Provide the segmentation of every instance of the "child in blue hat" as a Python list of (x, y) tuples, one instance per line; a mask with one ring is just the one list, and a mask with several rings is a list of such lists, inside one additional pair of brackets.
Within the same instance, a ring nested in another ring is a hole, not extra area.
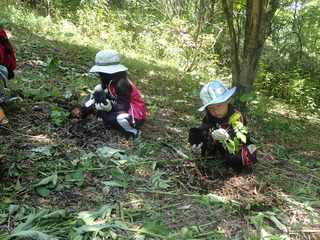
[(200, 92), (200, 97), (203, 103), (202, 107), (197, 110), (204, 111), (205, 115), (202, 120), (202, 124), (197, 128), (191, 128), (189, 132), (189, 137), (188, 144), (194, 149), (201, 149), (202, 156), (216, 157), (220, 152), (224, 156), (228, 164), (235, 169), (243, 169), (254, 165), (257, 161), (255, 152), (256, 148), (250, 141), (250, 136), (248, 131), (246, 118), (230, 103), (230, 98), (236, 92), (236, 87), (229, 90), (219, 81), (214, 81), (205, 85)]

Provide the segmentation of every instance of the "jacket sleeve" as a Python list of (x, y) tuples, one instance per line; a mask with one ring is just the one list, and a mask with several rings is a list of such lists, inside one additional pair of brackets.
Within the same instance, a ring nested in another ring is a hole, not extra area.
[(112, 101), (113, 109), (112, 107), (112, 112), (114, 112), (123, 111), (128, 112), (130, 107), (130, 98), (132, 90), (132, 87), (130, 83), (127, 79), (123, 78), (119, 79), (115, 87), (115, 89), (117, 97), (116, 99)]

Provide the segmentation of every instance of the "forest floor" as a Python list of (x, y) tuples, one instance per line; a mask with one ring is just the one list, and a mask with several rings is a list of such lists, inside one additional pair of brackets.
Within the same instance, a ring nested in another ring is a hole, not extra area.
[[(199, 157), (199, 152), (191, 151), (186, 144), (188, 128), (195, 127), (183, 123), (175, 111), (159, 108), (155, 110), (148, 104), (148, 119), (142, 129), (143, 134), (140, 140), (136, 142), (129, 141), (119, 133), (112, 130), (107, 130), (95, 111), (85, 114), (80, 106), (81, 96), (69, 99), (48, 97), (44, 100), (38, 100), (26, 95), (23, 89), (11, 89), (10, 96), (24, 101), (5, 101), (3, 105), (10, 122), (8, 125), (0, 126), (1, 146), (0, 158), (1, 166), (2, 208), (6, 209), (12, 206), (29, 206), (36, 212), (42, 209), (56, 210), (61, 209), (67, 210), (69, 218), (64, 216), (57, 222), (50, 226), (52, 235), (66, 240), (66, 233), (58, 233), (51, 230), (61, 227), (64, 217), (70, 221), (83, 211), (98, 211), (103, 206), (110, 206), (112, 210), (109, 221), (114, 223), (113, 228), (103, 227), (116, 234), (119, 239), (143, 239), (148, 236), (152, 239), (262, 239), (268, 235), (274, 239), (320, 239), (320, 173), (320, 157), (318, 141), (320, 132), (319, 119), (300, 117), (298, 113), (284, 114), (274, 113), (277, 117), (271, 116), (266, 120), (257, 115), (249, 114), (250, 127), (258, 147), (258, 164), (248, 171), (236, 172), (229, 168), (221, 161), (213, 161)], [(1, 212), (0, 236), (9, 236), (28, 216), (30, 209), (24, 208), (24, 218), (16, 217), (18, 210)], [(52, 108), (56, 104), (70, 115), (59, 124), (52, 123)], [(39, 73), (39, 67), (29, 63), (18, 67), (17, 73), (27, 71), (35, 79)], [(93, 239), (93, 232), (99, 236), (99, 231), (79, 229), (78, 223), (68, 227), (88, 239)], [(16, 39), (15, 44), (24, 42), (20, 39)], [(105, 236), (100, 239), (114, 239)], [(20, 44), (20, 52), (24, 48)], [(96, 216), (95, 221), (102, 218)]]

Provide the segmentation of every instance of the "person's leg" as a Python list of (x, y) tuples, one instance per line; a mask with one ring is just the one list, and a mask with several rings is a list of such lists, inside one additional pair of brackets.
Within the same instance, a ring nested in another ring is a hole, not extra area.
[(136, 136), (138, 133), (140, 138), (141, 131), (133, 127), (132, 118), (128, 113), (122, 113), (117, 116), (117, 121), (118, 123), (124, 131), (128, 133), (132, 133), (133, 136)]
[[(114, 129), (125, 133), (128, 138), (131, 138), (135, 140), (139, 138), (141, 134), (141, 131), (133, 127), (133, 123), (132, 118), (128, 113), (124, 112), (109, 113), (104, 111), (99, 111), (99, 114), (103, 119), (107, 127), (110, 126), (111, 129)], [(142, 124), (141, 121), (137, 121), (138, 124)]]
[(102, 118), (105, 123), (106, 128), (110, 129), (114, 129), (119, 131), (123, 131), (122, 127), (119, 124), (117, 120), (117, 115), (118, 117), (119, 113), (113, 113), (102, 111), (98, 111), (100, 117)]

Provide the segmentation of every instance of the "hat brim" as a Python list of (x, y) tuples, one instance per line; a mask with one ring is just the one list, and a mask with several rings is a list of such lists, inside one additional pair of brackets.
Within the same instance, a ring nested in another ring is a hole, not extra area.
[(127, 71), (129, 69), (124, 66), (120, 64), (116, 65), (102, 66), (100, 66), (96, 65), (91, 68), (90, 73), (95, 72), (100, 72), (109, 74), (113, 74), (119, 72)]
[(0, 79), (2, 79), (4, 81), (8, 81), (8, 72), (6, 67), (2, 65), (0, 65)]
[(218, 97), (214, 99), (205, 105), (198, 109), (198, 111), (203, 111), (206, 107), (210, 105), (215, 104), (221, 103), (226, 101), (235, 93), (236, 89), (236, 87), (233, 87), (233, 88), (227, 91)]

